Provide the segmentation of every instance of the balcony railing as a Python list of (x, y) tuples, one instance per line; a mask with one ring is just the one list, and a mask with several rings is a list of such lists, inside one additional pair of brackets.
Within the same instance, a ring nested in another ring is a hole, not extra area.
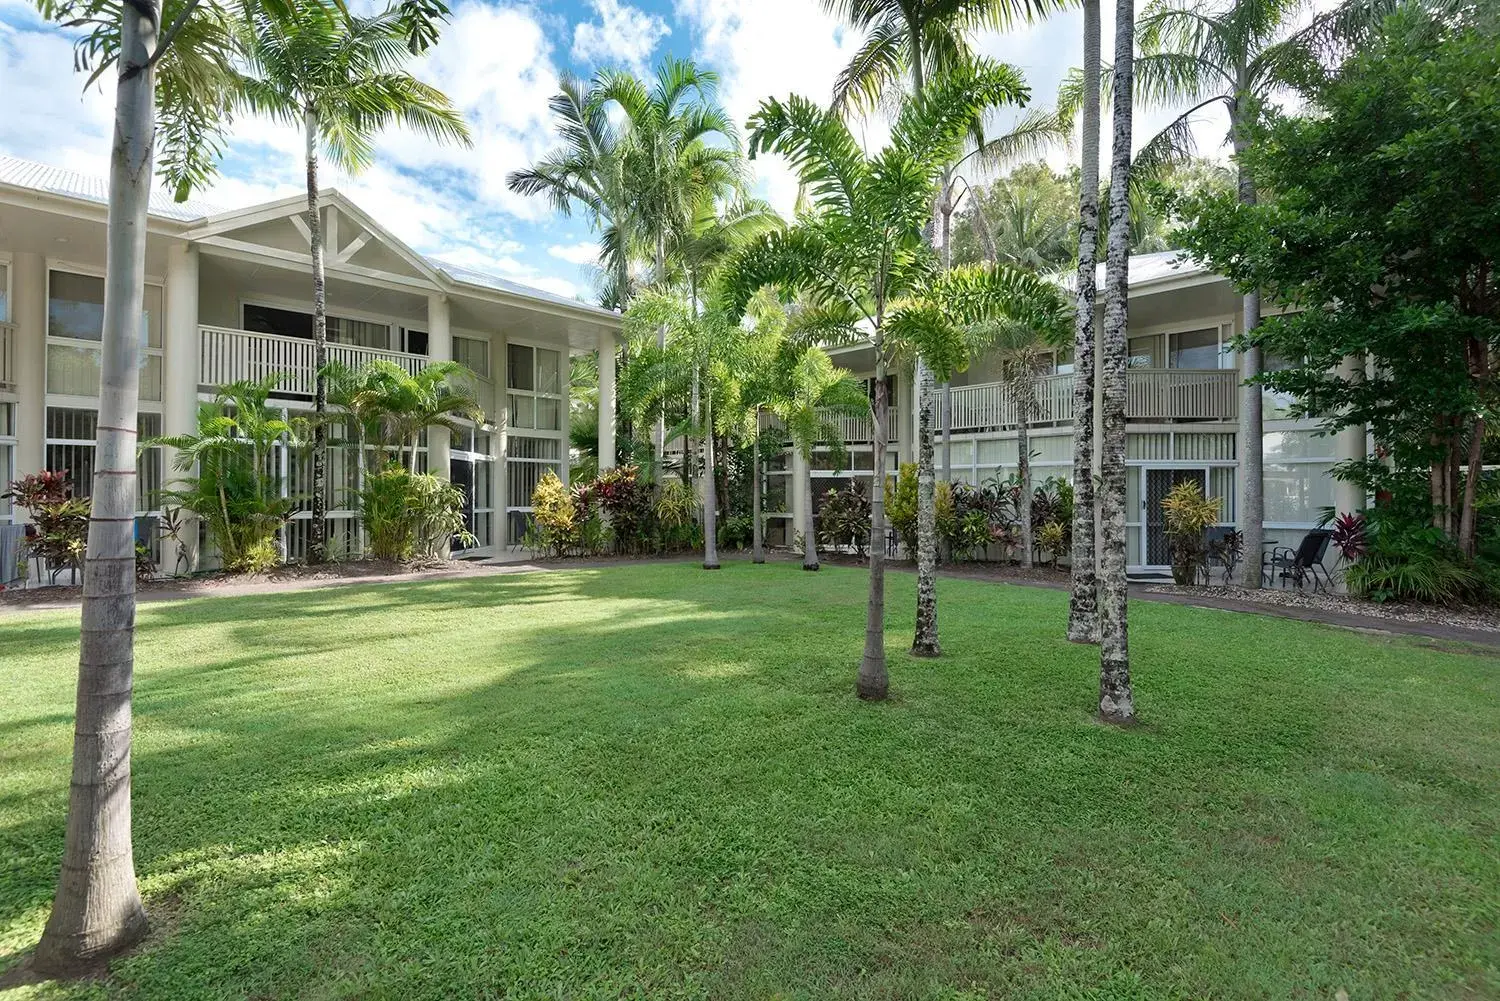
[(0, 323), (0, 387), (15, 388), (16, 382), (14, 357), (16, 334), (14, 326), (7, 323)]
[[(235, 381), (279, 375), (274, 392), (285, 396), (313, 396), (315, 387), (315, 345), (311, 340), (203, 325), (200, 329), (200, 385), (212, 387)], [(428, 363), (428, 357), (344, 344), (328, 343), (327, 358), (356, 369), (375, 359), (387, 359), (413, 375)]]
[[(1237, 415), (1239, 375), (1232, 370), (1163, 369), (1131, 369), (1127, 375), (1127, 419), (1141, 421), (1168, 420), (1234, 420)], [(1010, 429), (1017, 425), (1017, 408), (1009, 388), (1000, 382), (953, 388), (951, 395), (952, 429), (957, 432)], [(1032, 424), (1067, 423), (1073, 421), (1073, 375), (1049, 375), (1036, 379)]]
[[(873, 417), (861, 417), (825, 414), (839, 429), (840, 436), (846, 444), (867, 444), (873, 441)], [(894, 443), (900, 440), (901, 421), (899, 408), (892, 407), (888, 409), (887, 422), (887, 443)]]

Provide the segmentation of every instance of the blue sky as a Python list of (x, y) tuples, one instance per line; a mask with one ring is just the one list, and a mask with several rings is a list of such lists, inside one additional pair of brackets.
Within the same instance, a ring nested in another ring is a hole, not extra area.
[[(359, 176), (329, 179), (416, 249), (565, 295), (590, 295), (593, 237), (582, 220), (557, 217), (542, 200), (524, 199), (505, 190), (505, 174), (528, 163), (552, 145), (546, 102), (563, 70), (586, 75), (607, 64), (646, 72), (664, 52), (692, 58), (721, 74), (721, 102), (742, 123), (764, 97), (797, 92), (826, 101), (836, 73), (859, 44), (812, 0), (459, 0), (441, 42), (413, 68), (418, 75), (445, 90), (469, 121), (477, 141), (471, 150), (447, 149), (396, 131), (380, 139), (376, 166)], [(0, 80), (6, 81), (6, 112), (0, 120), (0, 151), (99, 175), (107, 168), (111, 106), (103, 90), (82, 91), (83, 78), (73, 73), (69, 40), (61, 31), (41, 22), (23, 0), (0, 0)], [(201, 197), (224, 208), (235, 208), (301, 191), (301, 138), (295, 131), (252, 120), (236, 122), (219, 181)], [(1040, 103), (1050, 102), (1065, 69), (1080, 60), (1080, 18), (1074, 12), (1024, 30), (981, 37), (980, 48), (1021, 68)], [(756, 165), (758, 192), (789, 213), (796, 186), (784, 164), (760, 159)], [(863, 129), (866, 142), (878, 146), (885, 134), (884, 122), (870, 120)], [(1170, 117), (1161, 112), (1144, 115), (1137, 132), (1145, 136)], [(1200, 132), (1210, 147), (1223, 136), (1223, 124), (1209, 121)], [(1060, 149), (1052, 157), (1060, 166), (1070, 153)]]

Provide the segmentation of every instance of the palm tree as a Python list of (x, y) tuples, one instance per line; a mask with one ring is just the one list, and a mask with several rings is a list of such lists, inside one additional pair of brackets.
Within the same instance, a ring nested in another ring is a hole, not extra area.
[(143, 313), (147, 221), (155, 136), (161, 147), (163, 177), (182, 199), (211, 175), (220, 149), (225, 106), (235, 83), (224, 8), (191, 0), (168, 4), (166, 30), (155, 0), (120, 5), (112, 0), (44, 0), (38, 5), (42, 17), (83, 31), (75, 50), (75, 67), (90, 72), (89, 84), (114, 68), (116, 101), (110, 168), (100, 394), (92, 504), (86, 552), (72, 766), (61, 871), (56, 896), (31, 964), (38, 972), (55, 975), (74, 974), (135, 943), (147, 932), (147, 919), (136, 882), (131, 831), (131, 723), (135, 594), (133, 515), (135, 510), (139, 327)]
[(548, 101), (562, 144), (530, 167), (513, 171), (506, 178), (510, 190), (530, 196), (545, 195), (554, 209), (567, 217), (576, 205), (585, 212), (591, 225), (601, 233), (600, 269), (607, 278), (600, 302), (624, 310), (633, 291), (630, 268), (632, 248), (632, 194), (625, 184), (623, 148), (619, 129), (611, 122), (604, 93), (597, 85), (588, 89), (580, 79), (565, 72), (560, 81), (559, 92)]
[[(1135, 86), (1141, 99), (1151, 105), (1190, 106), (1143, 146), (1138, 158), (1149, 169), (1184, 158), (1193, 151), (1192, 125), (1196, 115), (1221, 106), (1228, 115), (1228, 137), (1237, 158), (1239, 201), (1253, 205), (1258, 198), (1254, 183), (1241, 158), (1249, 142), (1247, 127), (1276, 90), (1304, 82), (1306, 71), (1357, 43), (1399, 5), (1399, 0), (1345, 0), (1295, 32), (1286, 30), (1293, 16), (1305, 7), (1303, 0), (1154, 0), (1143, 13), (1138, 26), (1141, 48), (1135, 69)], [(1240, 412), (1240, 520), (1246, 553), (1254, 557), (1244, 560), (1242, 587), (1261, 586), (1260, 554), (1264, 522), (1262, 389), (1256, 380), (1262, 369), (1261, 350), (1252, 338), (1261, 318), (1260, 292), (1252, 289), (1242, 297), (1242, 336), (1246, 339), (1241, 354), (1242, 393)]]
[(1099, 373), (1102, 392), (1102, 434), (1100, 461), (1100, 653), (1099, 714), (1103, 721), (1125, 725), (1135, 721), (1128, 650), (1126, 562), (1126, 432), (1128, 267), (1130, 229), (1128, 192), (1130, 187), (1133, 96), (1131, 84), (1134, 49), (1134, 0), (1117, 0), (1112, 122), (1113, 126), (1104, 328)]
[[(660, 64), (650, 87), (627, 72), (606, 69), (595, 77), (594, 98), (604, 115), (617, 108), (625, 123), (619, 154), (622, 184), (630, 199), (629, 237), (638, 239), (654, 257), (654, 283), (662, 290), (669, 284), (667, 251), (674, 238), (689, 228), (704, 201), (725, 200), (738, 192), (743, 181), (737, 133), (732, 120), (713, 99), (718, 75), (697, 68), (692, 61), (668, 57)], [(666, 440), (665, 412), (657, 413), (654, 438), (656, 478), (659, 483)], [(665, 350), (666, 329), (658, 330), (657, 348)]]
[(1064, 346), (1069, 333), (1073, 307), (1057, 285), (1047, 282), (1034, 287), (1029, 298), (1014, 297), (1004, 318), (992, 322), (984, 336), (994, 357), (999, 361), (1002, 379), (1016, 407), (1019, 495), (1019, 519), (1021, 528), (1023, 565), (1032, 566), (1034, 542), (1032, 537), (1031, 510), (1032, 493), (1029, 442), (1029, 426), (1036, 412), (1035, 389), (1039, 363), (1047, 353)]
[[(1028, 20), (1060, 5), (1046, 0), (822, 0), (824, 8), (865, 34), (861, 47), (836, 80), (833, 101), (835, 110), (867, 110), (882, 103), (895, 104), (909, 79), (910, 95), (920, 100), (928, 80), (977, 62), (967, 35), (981, 28), (1003, 28), (1020, 19)], [(918, 593), (913, 654), (936, 657), (940, 652), (936, 621), (936, 514), (933, 403), (936, 395), (932, 376), (919, 356), (914, 362), (915, 404), (918, 414)], [(954, 166), (950, 164), (944, 173), (932, 211), (942, 233), (930, 235), (946, 248), (953, 203), (951, 189)], [(979, 108), (970, 124), (977, 151), (986, 151), (981, 121), (988, 108)], [(1001, 148), (991, 148), (986, 156), (998, 156)], [(950, 263), (945, 248), (944, 267)]]
[(401, 69), (414, 51), (410, 4), (395, 5), (371, 16), (357, 16), (331, 4), (314, 2), (293, 5), (289, 11), (256, 10), (247, 20), (240, 44), (248, 70), (239, 99), (246, 109), (304, 130), (308, 211), (306, 216), (312, 266), (315, 367), (312, 522), (307, 557), (310, 564), (326, 559), (326, 431), (327, 381), (323, 373), (327, 358), (324, 251), (319, 204), (319, 155), (352, 174), (369, 166), (373, 159), (372, 137), (392, 124), (404, 125), (435, 141), (471, 142), (468, 127), (443, 94)]
[(1096, 381), (1095, 340), (1096, 257), (1099, 225), (1099, 180), (1101, 41), (1101, 0), (1082, 0), (1084, 29), (1082, 85), (1081, 161), (1079, 203), (1078, 252), (1074, 325), (1073, 448), (1074, 511), (1070, 567), (1070, 596), (1067, 635), (1070, 642), (1098, 642), (1098, 579), (1096, 555), (1094, 471), (1094, 404)]
[[(960, 152), (970, 126), (982, 109), (1025, 98), (1025, 89), (1015, 71), (999, 66), (970, 66), (949, 74), (906, 103), (897, 119), (889, 146), (870, 158), (840, 116), (800, 96), (764, 102), (751, 120), (750, 153), (773, 152), (788, 156), (814, 209), (788, 230), (761, 237), (746, 248), (726, 272), (726, 291), (733, 310), (742, 310), (753, 294), (766, 285), (808, 295), (814, 303), (803, 320), (810, 326), (841, 330), (843, 338), (869, 345), (875, 357), (870, 593), (866, 619), (866, 641), (856, 690), (861, 699), (885, 699), (888, 689), (884, 636), (884, 493), (889, 407), (885, 380), (897, 346), (905, 343), (932, 368), (947, 371), (966, 363), (971, 345), (966, 328), (956, 320), (976, 321), (1005, 303), (1007, 272), (952, 272), (952, 281), (939, 278), (936, 258), (922, 238), (942, 170)], [(953, 292), (957, 302), (931, 298)]]

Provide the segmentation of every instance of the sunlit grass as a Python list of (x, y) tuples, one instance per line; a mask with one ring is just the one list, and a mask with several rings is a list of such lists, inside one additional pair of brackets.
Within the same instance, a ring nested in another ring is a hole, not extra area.
[[(1065, 594), (958, 580), (941, 580), (942, 660), (909, 660), (912, 578), (890, 579), (892, 702), (865, 706), (851, 694), (863, 629), (863, 573), (730, 563), (718, 574), (673, 564), (143, 605), (139, 630), (135, 780), (136, 861), (147, 903), (171, 923), (105, 983), (22, 988), (15, 998), (934, 998), (1333, 998), (1475, 998), (1500, 996), (1500, 661), (1282, 620), (1160, 605), (1133, 607), (1131, 635), (1143, 727), (1123, 733), (1092, 721), (1098, 653), (1062, 640)], [(76, 614), (0, 617), (0, 968), (13, 964), (41, 932), (60, 855), (76, 652)]]

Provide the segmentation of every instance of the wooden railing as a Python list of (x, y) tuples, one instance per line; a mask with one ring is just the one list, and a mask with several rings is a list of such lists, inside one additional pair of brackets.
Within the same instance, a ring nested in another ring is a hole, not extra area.
[(15, 388), (16, 384), (16, 378), (14, 357), (16, 336), (15, 326), (7, 323), (0, 323), (0, 387)]
[[(1130, 369), (1127, 380), (1127, 419), (1136, 420), (1214, 419), (1231, 421), (1237, 417), (1238, 375), (1233, 370)], [(987, 383), (954, 388), (951, 393), (952, 429), (959, 432), (1014, 428), (1017, 422), (1017, 408), (1009, 388), (1004, 383)], [(1039, 377), (1034, 385), (1035, 401), (1032, 424), (1069, 423), (1073, 418), (1073, 375), (1052, 375)]]
[[(274, 388), (277, 395), (312, 396), (315, 388), (315, 346), (311, 340), (203, 325), (200, 329), (200, 385), (212, 387), (239, 380), (256, 379), (275, 374), (281, 377)], [(415, 375), (429, 360), (423, 356), (343, 344), (328, 343), (327, 348), (328, 359), (355, 368), (377, 359), (388, 360)]]

